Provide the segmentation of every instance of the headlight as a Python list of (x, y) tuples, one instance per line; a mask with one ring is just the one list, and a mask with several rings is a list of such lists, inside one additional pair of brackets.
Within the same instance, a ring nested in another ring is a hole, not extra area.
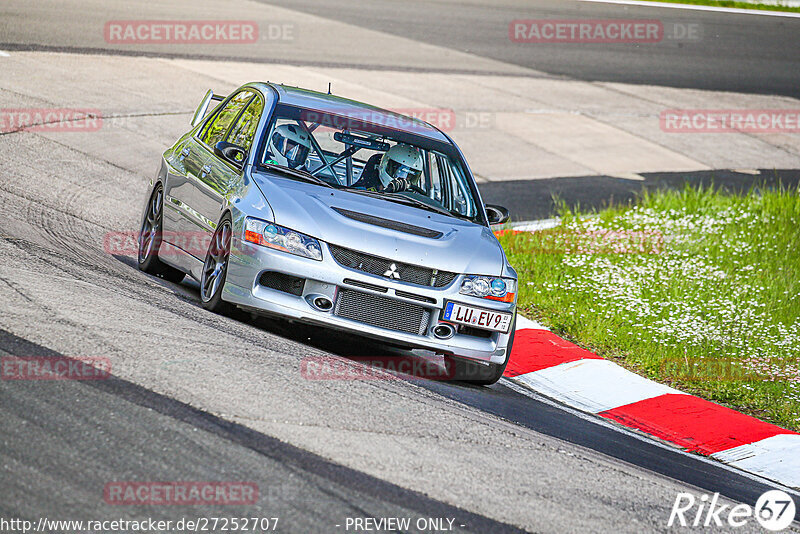
[(316, 260), (321, 261), (322, 255), (319, 241), (312, 237), (272, 223), (248, 217), (245, 222), (245, 241)]
[(464, 279), (460, 291), (461, 294), (505, 302), (513, 302), (517, 287), (517, 281), (512, 279), (491, 277), (474, 275), (467, 275)]

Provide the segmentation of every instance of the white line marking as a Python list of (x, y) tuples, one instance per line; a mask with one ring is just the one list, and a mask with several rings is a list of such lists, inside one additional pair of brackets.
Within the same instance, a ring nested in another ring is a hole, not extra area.
[(772, 11), (753, 9), (732, 8), (683, 4), (678, 4), (632, 0), (577, 0), (582, 2), (640, 6), (656, 8), (680, 9), (702, 11), (719, 12), (735, 14), (754, 15), (796, 18), (800, 18), (800, 13)]
[(529, 221), (523, 221), (506, 224), (497, 229), (508, 229), (526, 232), (532, 232), (554, 228), (560, 224), (560, 218), (551, 218), (553, 219), (548, 219)]
[(0, 57), (10, 57), (10, 54), (4, 51), (0, 50)]
[(619, 179), (639, 181), (645, 181), (645, 177), (641, 176), (640, 174), (634, 173), (618, 173), (609, 175), (610, 177)]
[(574, 407), (590, 413), (597, 413), (666, 394), (684, 394), (683, 392), (647, 379), (629, 371), (611, 361), (596, 359), (582, 359), (561, 364), (540, 370), (516, 376), (512, 379), (522, 383), (536, 391)]
[(792, 434), (780, 434), (752, 443), (743, 445), (713, 454), (713, 457), (723, 462), (769, 478), (781, 481), (785, 485), (793, 487), (800, 487), (800, 435)]
[[(666, 444), (625, 428), (601, 417), (583, 412), (531, 390), (527, 387), (513, 382), (508, 377), (503, 377), (500, 382), (516, 392), (575, 416), (582, 420), (607, 428), (649, 444), (654, 445), (662, 449), (690, 457), (694, 460), (715, 466), (726, 471), (737, 474), (753, 481), (775, 487), (800, 498), (800, 493), (794, 489), (752, 473), (724, 464), (710, 457), (706, 457), (687, 452), (679, 448)], [(580, 446), (586, 449), (593, 450), (587, 446)], [(593, 451), (599, 454), (605, 454), (598, 451)]]

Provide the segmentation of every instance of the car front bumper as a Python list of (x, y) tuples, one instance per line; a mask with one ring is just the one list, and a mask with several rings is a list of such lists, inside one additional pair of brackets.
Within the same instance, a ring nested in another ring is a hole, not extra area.
[[(493, 311), (515, 313), (515, 303), (505, 303), (461, 295), (459, 290), (463, 276), (459, 276), (448, 286), (441, 288), (421, 286), (374, 275), (343, 267), (336, 262), (325, 243), (321, 243), (324, 255), (321, 262), (256, 245), (234, 236), (226, 280), (222, 295), (224, 300), (254, 312), (275, 315), (310, 324), (316, 324), (393, 344), (443, 353), (487, 363), (502, 364), (507, 359), (506, 349), (512, 333), (492, 333), (486, 337), (457, 332), (453, 337), (445, 340), (433, 336), (433, 328), (438, 325), (446, 302), (452, 301)], [(340, 316), (337, 305), (344, 291), (361, 293), (359, 300), (378, 307), (373, 310), (378, 313), (396, 306), (399, 310), (427, 313), (420, 327), (421, 334), (370, 324), (373, 318), (367, 317), (362, 321)], [(298, 295), (264, 286), (260, 282), (263, 272), (280, 273), (304, 279), (302, 294)], [(312, 306), (313, 299), (322, 295), (335, 304), (330, 311), (322, 311)], [(403, 297), (403, 292), (415, 298)]]

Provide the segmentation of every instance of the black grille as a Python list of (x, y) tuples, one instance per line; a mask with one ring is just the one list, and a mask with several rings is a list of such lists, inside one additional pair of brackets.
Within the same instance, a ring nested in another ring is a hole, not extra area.
[[(390, 279), (395, 279), (423, 286), (444, 287), (450, 284), (456, 277), (455, 273), (434, 270), (424, 267), (397, 262), (392, 260), (370, 255), (334, 245), (329, 245), (333, 258), (342, 266), (374, 275), (385, 276)], [(396, 273), (396, 276), (388, 276), (387, 273)]]
[(458, 333), (460, 334), (482, 338), (488, 338), (492, 336), (493, 332), (489, 330), (481, 329), (473, 327), (466, 325), (458, 325)]
[(420, 335), (425, 335), (430, 322), (430, 311), (424, 307), (395, 300), (384, 296), (369, 294), (354, 290), (342, 289), (338, 293), (333, 314), (344, 318), (378, 327)]
[(335, 211), (344, 216), (357, 221), (414, 235), (436, 239), (440, 238), (443, 234), (437, 231), (400, 222), (371, 215), (352, 211), (341, 208), (333, 208)]
[(305, 279), (296, 277), (282, 273), (268, 271), (261, 274), (259, 281), (260, 285), (273, 289), (298, 296), (303, 294)]
[(365, 289), (369, 289), (375, 291), (385, 293), (388, 291), (388, 288), (356, 280), (350, 279), (343, 279), (345, 284), (351, 285)]
[(429, 297), (403, 291), (395, 291), (395, 295), (405, 298), (415, 300), (432, 304), (436, 304), (437, 300)]
[(455, 273), (444, 271), (439, 271), (436, 275), (433, 286), (438, 287), (444, 287), (449, 285), (456, 278), (457, 274)]

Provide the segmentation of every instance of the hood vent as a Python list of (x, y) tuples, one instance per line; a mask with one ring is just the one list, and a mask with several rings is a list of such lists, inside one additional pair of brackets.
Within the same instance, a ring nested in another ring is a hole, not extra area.
[(437, 239), (443, 236), (441, 232), (396, 221), (366, 214), (352, 211), (341, 208), (333, 207), (332, 209), (341, 215), (360, 222), (398, 231), (409, 234), (428, 238)]

